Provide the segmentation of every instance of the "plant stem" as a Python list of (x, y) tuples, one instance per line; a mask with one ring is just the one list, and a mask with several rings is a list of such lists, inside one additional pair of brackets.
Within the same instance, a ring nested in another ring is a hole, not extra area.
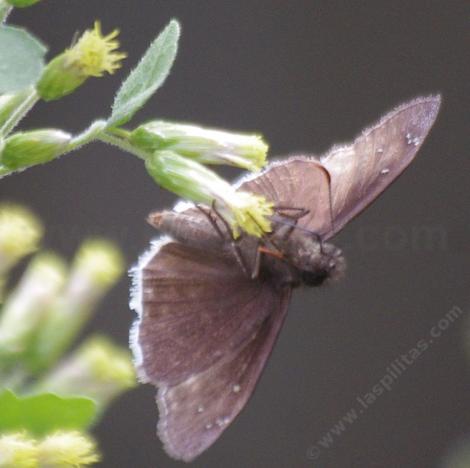
[(127, 130), (120, 128), (108, 128), (107, 131), (110, 134), (114, 136), (120, 137), (124, 139), (129, 139), (130, 137), (131, 132), (130, 132)]
[(96, 139), (99, 139), (100, 135), (103, 131), (106, 126), (106, 121), (102, 120), (98, 120), (93, 122), (89, 127), (80, 134), (73, 138), (68, 146), (67, 151), (71, 151), (75, 150), (84, 145)]
[[(144, 151), (140, 150), (131, 144), (127, 139), (120, 136), (114, 135), (108, 130), (99, 134), (97, 137), (97, 139), (103, 142), (108, 143), (119, 148), (124, 151), (128, 152), (140, 158), (140, 159), (147, 160), (148, 154)], [(112, 133), (118, 133), (113, 129)], [(127, 132), (124, 129), (123, 132)]]
[(4, 124), (0, 130), (0, 134), (3, 136), (7, 136), (16, 126), (20, 121), (32, 108), (36, 104), (39, 99), (39, 97), (34, 87), (27, 95), (21, 103), (9, 117)]

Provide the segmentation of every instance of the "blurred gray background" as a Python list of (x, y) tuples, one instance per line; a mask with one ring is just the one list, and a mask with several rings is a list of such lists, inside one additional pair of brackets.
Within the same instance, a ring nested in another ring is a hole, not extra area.
[[(468, 1), (359, 2), (307, 1), (134, 0), (102, 0), (94, 2), (51, 0), (13, 14), (11, 22), (27, 26), (50, 45), (50, 58), (70, 44), (73, 34), (92, 25), (95, 18), (101, 18), (104, 32), (119, 26), (124, 50), (130, 54), (123, 70), (111, 77), (91, 81), (70, 97), (54, 103), (38, 105), (21, 127), (53, 126), (79, 132), (94, 118), (106, 116), (116, 88), (159, 30), (174, 16), (182, 22), (183, 30), (179, 56), (169, 80), (136, 118), (137, 122), (155, 117), (188, 121), (231, 129), (260, 131), (270, 143), (272, 156), (301, 152), (321, 154), (333, 144), (350, 140), (364, 127), (401, 102), (418, 95), (442, 92), (443, 104), (439, 118), (414, 164), (373, 206), (348, 226), (334, 241), (345, 250), (349, 266), (346, 278), (340, 284), (296, 292), (289, 316), (262, 380), (245, 411), (209, 451), (192, 464), (196, 467), (344, 468), (435, 467), (451, 443), (470, 431), (470, 363), (463, 351), (463, 331), (470, 316), (469, 289), (469, 251), (468, 50)], [(141, 161), (104, 145), (94, 144), (50, 164), (1, 180), (1, 198), (28, 204), (47, 224), (46, 245), (70, 256), (84, 236), (100, 234), (117, 240), (131, 266), (156, 233), (143, 221), (150, 210), (171, 206), (175, 198), (157, 187), (147, 175)], [(154, 434), (157, 415), (151, 386), (143, 386), (116, 402), (96, 431), (105, 454), (104, 467), (174, 467), (184, 465), (167, 458)], [(455, 305), (463, 311), (443, 332), (372, 405), (365, 409), (327, 449), (319, 443), (351, 408), (359, 409), (358, 401), (386, 374), (388, 365), (430, 337), (430, 331)], [(128, 308), (128, 278), (124, 278), (102, 305), (91, 329), (106, 331), (124, 344), (134, 315)], [(237, 174), (230, 169), (221, 173), (230, 178)]]

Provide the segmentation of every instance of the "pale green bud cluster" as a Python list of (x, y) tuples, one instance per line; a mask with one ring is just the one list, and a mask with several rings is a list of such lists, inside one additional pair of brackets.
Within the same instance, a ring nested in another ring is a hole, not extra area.
[[(23, 95), (0, 98), (0, 143), (0, 177), (36, 165), (48, 162), (60, 156), (94, 140), (99, 140), (113, 144), (143, 159), (152, 177), (164, 187), (190, 200), (210, 204), (215, 201), (237, 236), (241, 230), (251, 235), (261, 236), (270, 230), (271, 205), (261, 197), (237, 192), (215, 174), (205, 169), (202, 165), (225, 164), (256, 171), (265, 166), (268, 147), (260, 135), (235, 133), (183, 123), (160, 121), (153, 121), (129, 130), (122, 128), (144, 104), (163, 82), (169, 72), (176, 53), (180, 29), (178, 22), (173, 20), (153, 42), (139, 64), (122, 84), (115, 98), (109, 119), (92, 123), (87, 130), (75, 136), (57, 129), (44, 129), (10, 134), (21, 119), (39, 99), (50, 101), (62, 98), (81, 86), (89, 77), (99, 77), (106, 73), (114, 73), (126, 55), (118, 50), (117, 29), (106, 35), (102, 34), (100, 22), (96, 21), (93, 29), (85, 31), (73, 45), (51, 60), (42, 70), (42, 74), (32, 87)], [(166, 169), (161, 162), (179, 157), (185, 159)], [(12, 0), (12, 4), (23, 6), (31, 4), (31, 0)], [(194, 163), (191, 170), (184, 160)], [(167, 158), (170, 153), (176, 157)]]
[[(0, 468), (70, 468), (90, 466), (101, 460), (94, 441), (86, 432), (114, 399), (136, 384), (130, 352), (103, 337), (88, 338), (68, 358), (63, 356), (94, 311), (98, 301), (118, 279), (124, 268), (122, 255), (113, 243), (98, 238), (83, 243), (70, 267), (56, 253), (40, 252), (30, 261), (16, 286), (8, 290), (0, 311)], [(36, 248), (39, 241), (38, 228), (39, 223), (27, 210), (9, 205), (0, 206), (0, 245), (10, 258), (17, 259)]]
[[(81, 245), (70, 268), (63, 259), (54, 253), (44, 252), (37, 254), (28, 265), (17, 285), (4, 299), (0, 314), (0, 386), (2, 375), (2, 367), (10, 372), (12, 367), (25, 372), (40, 373), (51, 366), (70, 345), (90, 317), (100, 300), (116, 282), (124, 271), (124, 261), (120, 250), (111, 242), (100, 239), (90, 239)], [(0, 208), (0, 281), (6, 284), (7, 273), (17, 261), (37, 248), (43, 232), (40, 222), (27, 210), (18, 206), (3, 204)]]
[(214, 202), (227, 221), (231, 224), (234, 235), (238, 236), (241, 230), (258, 237), (272, 229), (268, 218), (272, 213), (272, 205), (262, 197), (252, 194), (237, 191), (215, 173), (202, 165), (205, 164), (222, 164), (231, 165), (256, 171), (265, 166), (268, 147), (260, 136), (240, 134), (205, 128), (192, 125), (159, 121), (153, 121), (137, 128), (128, 135), (124, 136), (132, 146), (138, 149), (145, 162), (148, 172), (158, 184), (182, 197), (198, 203), (203, 203), (209, 206)]
[(79, 250), (74, 261), (67, 281), (61, 295), (49, 312), (47, 319), (39, 331), (35, 341), (34, 360), (32, 367), (39, 370), (56, 361), (63, 352), (75, 338), (89, 318), (99, 301), (117, 280), (124, 270), (124, 260), (119, 250), (113, 243), (103, 240), (94, 239), (85, 242)]

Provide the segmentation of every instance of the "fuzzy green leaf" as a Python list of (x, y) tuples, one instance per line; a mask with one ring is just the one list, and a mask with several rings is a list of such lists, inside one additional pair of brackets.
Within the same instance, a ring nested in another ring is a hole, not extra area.
[(137, 66), (130, 74), (121, 86), (115, 98), (112, 108), (112, 113), (108, 123), (109, 126), (118, 126), (130, 120), (133, 116), (146, 102), (164, 82), (169, 73), (176, 56), (178, 45), (178, 41), (180, 34), (180, 25), (176, 20), (172, 20), (152, 43)]
[(0, 26), (0, 93), (9, 93), (23, 89), (35, 83), (39, 78), (44, 66), (44, 56), (47, 49), (41, 42), (26, 31), (20, 28), (8, 26)]
[(52, 393), (43, 393), (31, 396), (19, 397), (9, 390), (2, 390), (0, 394), (0, 433), (25, 430), (35, 436), (39, 437), (56, 430), (63, 429), (79, 430), (88, 428), (94, 420), (96, 412), (96, 406), (93, 400), (83, 397), (61, 397)]

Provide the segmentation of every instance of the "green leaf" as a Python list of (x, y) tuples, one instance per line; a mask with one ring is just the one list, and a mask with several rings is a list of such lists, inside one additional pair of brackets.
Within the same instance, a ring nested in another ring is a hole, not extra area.
[(8, 26), (0, 26), (0, 93), (8, 93), (23, 89), (35, 83), (40, 76), (44, 65), (44, 56), (47, 49), (41, 42), (26, 31), (19, 28)]
[(121, 86), (115, 98), (112, 108), (112, 113), (108, 123), (109, 126), (115, 126), (120, 125), (130, 120), (133, 116), (146, 102), (164, 82), (169, 73), (176, 56), (178, 45), (178, 41), (180, 34), (180, 26), (177, 20), (172, 20), (152, 43), (137, 66), (130, 74)]
[(0, 433), (14, 431), (25, 430), (35, 436), (40, 437), (52, 431), (63, 429), (86, 429), (92, 423), (96, 413), (96, 406), (93, 400), (83, 397), (61, 397), (52, 393), (44, 393), (31, 396), (19, 397), (9, 390), (2, 390), (0, 394)]

